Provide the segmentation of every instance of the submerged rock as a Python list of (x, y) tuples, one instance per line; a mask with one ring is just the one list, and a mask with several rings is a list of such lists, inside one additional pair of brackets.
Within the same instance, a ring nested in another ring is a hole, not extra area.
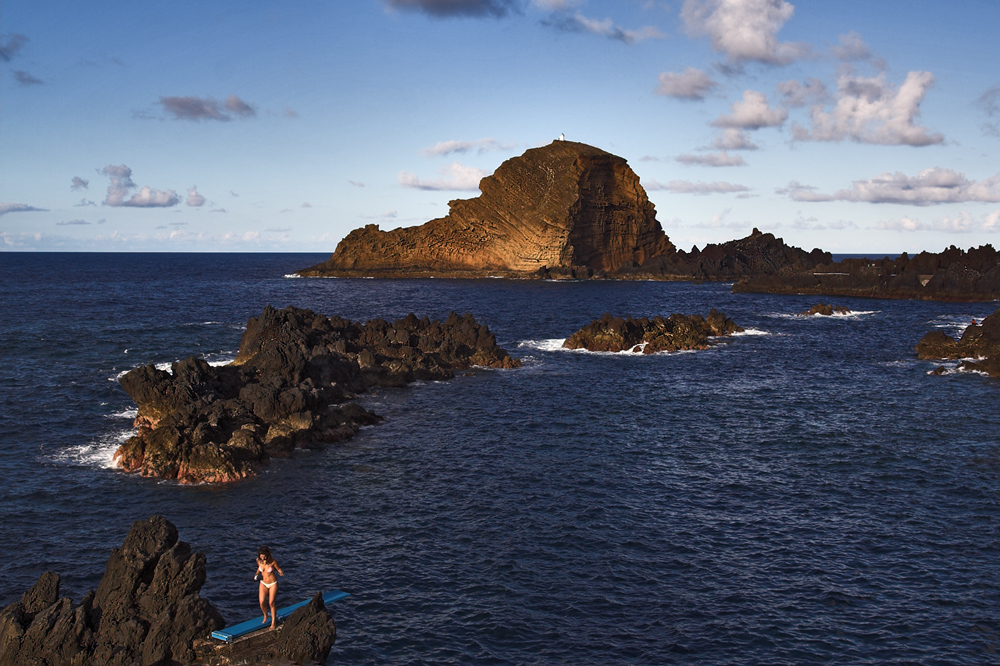
[(101, 664), (111, 666), (192, 664), (195, 660), (192, 641), (224, 626), (224, 621), (212, 604), (200, 597), (199, 592), (205, 580), (205, 556), (200, 553), (192, 553), (189, 544), (179, 541), (176, 527), (160, 515), (134, 522), (121, 548), (113, 549), (97, 590), (88, 592), (77, 607), (69, 598), (58, 598), (60, 577), (52, 572), (43, 573), (34, 586), (0, 613), (0, 666), (18, 666), (36, 664), (49, 666)]
[(810, 316), (814, 315), (831, 316), (835, 313), (838, 314), (850, 314), (851, 311), (847, 308), (842, 306), (836, 306), (828, 304), (818, 303), (810, 308), (810, 310), (800, 313), (801, 316)]
[(1000, 377), (1000, 308), (979, 323), (971, 323), (965, 330), (960, 339), (956, 340), (939, 330), (927, 333), (917, 344), (915, 348), (919, 359), (977, 359), (961, 361), (959, 367), (964, 369), (984, 372), (993, 377)]
[(393, 323), (378, 318), (363, 324), (290, 307), (280, 311), (268, 306), (258, 318), (250, 318), (235, 362), (218, 368), (194, 356), (174, 363), (170, 373), (149, 365), (132, 370), (119, 380), (123, 388), (138, 405), (137, 433), (115, 452), (116, 464), (127, 471), (189, 483), (235, 481), (251, 475), (272, 457), (287, 457), (296, 448), (349, 439), (363, 426), (376, 423), (382, 418), (349, 400), (372, 386), (402, 386), (417, 380), (441, 380), (453, 378), (455, 371), (477, 366), (512, 369), (521, 363), (497, 345), (493, 334), (470, 315), (451, 314), (445, 322), (418, 318), (412, 314)]
[(675, 314), (666, 318), (659, 316), (639, 319), (615, 317), (606, 314), (575, 332), (562, 345), (570, 349), (586, 349), (590, 351), (619, 352), (629, 350), (648, 354), (663, 351), (706, 349), (712, 344), (710, 337), (727, 336), (744, 330), (724, 315), (713, 308), (708, 316)]

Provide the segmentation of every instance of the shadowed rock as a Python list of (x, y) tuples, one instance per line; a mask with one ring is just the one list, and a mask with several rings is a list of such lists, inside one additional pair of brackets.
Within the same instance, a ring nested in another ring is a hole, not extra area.
[(993, 377), (1000, 377), (1000, 308), (979, 324), (973, 323), (966, 328), (960, 339), (956, 340), (939, 330), (927, 333), (917, 344), (915, 348), (920, 359), (978, 359), (963, 361), (959, 368), (984, 372)]
[(990, 244), (970, 249), (966, 252), (953, 246), (940, 253), (922, 252), (911, 258), (905, 253), (895, 259), (845, 259), (837, 263), (828, 262), (813, 268), (786, 268), (774, 274), (755, 273), (735, 284), (733, 291), (739, 293), (813, 294), (819, 295), (969, 302), (1000, 299), (1000, 255)]
[(51, 572), (43, 573), (37, 583), (17, 601), (0, 612), (0, 666), (19, 666), (34, 664), (49, 666), (100, 664), (112, 666), (192, 664), (195, 659), (191, 641), (224, 626), (224, 621), (215, 608), (198, 594), (205, 579), (205, 557), (200, 553), (192, 554), (188, 544), (178, 541), (177, 528), (161, 516), (154, 516), (146, 521), (135, 521), (121, 548), (113, 549), (97, 591), (85, 595), (80, 605), (75, 607), (69, 598), (58, 598), (60, 576)]
[(828, 304), (818, 303), (810, 308), (810, 310), (800, 313), (801, 316), (810, 316), (814, 315), (831, 316), (835, 313), (840, 314), (848, 314), (851, 312), (848, 308), (841, 306), (836, 306)]
[(231, 482), (251, 475), (272, 457), (287, 457), (296, 448), (349, 439), (363, 426), (376, 423), (382, 418), (349, 400), (372, 386), (402, 386), (417, 380), (442, 380), (454, 377), (454, 371), (477, 366), (513, 369), (521, 364), (496, 344), (494, 335), (470, 315), (451, 314), (444, 322), (409, 315), (393, 323), (378, 318), (363, 324), (290, 307), (280, 311), (268, 306), (259, 317), (249, 319), (235, 362), (219, 368), (193, 357), (174, 363), (170, 373), (148, 365), (126, 373), (119, 381), (138, 406), (137, 433), (118, 449), (114, 459), (123, 470), (186, 482)]
[(666, 318), (660, 316), (640, 319), (613, 317), (607, 314), (585, 326), (573, 334), (565, 341), (563, 346), (570, 349), (586, 349), (590, 351), (619, 352), (629, 350), (648, 354), (663, 351), (706, 349), (712, 343), (709, 337), (726, 336), (745, 330), (713, 308), (707, 316), (674, 314)]

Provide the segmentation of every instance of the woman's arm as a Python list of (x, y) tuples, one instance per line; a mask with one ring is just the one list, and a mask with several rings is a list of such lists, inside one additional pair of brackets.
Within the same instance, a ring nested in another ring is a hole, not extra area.
[(276, 561), (274, 561), (273, 564), (274, 568), (278, 571), (279, 574), (283, 576), (283, 572), (282, 570)]

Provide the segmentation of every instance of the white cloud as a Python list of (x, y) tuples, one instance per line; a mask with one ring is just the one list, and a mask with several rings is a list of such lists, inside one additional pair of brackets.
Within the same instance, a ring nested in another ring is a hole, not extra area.
[[(516, 145), (512, 143), (504, 143), (492, 138), (485, 138), (474, 141), (466, 141), (452, 140), (439, 142), (430, 148), (422, 149), (420, 153), (431, 156), (443, 156), (455, 153), (465, 153), (475, 150), (480, 154), (488, 151), (509, 150)], [(348, 181), (355, 185), (354, 181)]]
[(44, 212), (48, 209), (38, 208), (30, 205), (17, 203), (0, 203), (0, 215), (4, 215), (9, 213), (22, 212)]
[(146, 186), (128, 200), (124, 199), (130, 191), (136, 187), (131, 178), (132, 170), (124, 164), (118, 166), (108, 165), (98, 173), (109, 177), (111, 181), (103, 204), (116, 207), (120, 206), (133, 207), (169, 207), (180, 203), (180, 198), (174, 190), (159, 191)]
[(717, 127), (727, 128), (756, 129), (781, 126), (787, 118), (788, 110), (769, 107), (766, 96), (760, 92), (752, 90), (745, 90), (742, 101), (734, 102), (731, 106), (731, 114), (719, 116), (711, 124)]
[(868, 62), (879, 69), (886, 69), (886, 62), (881, 58), (873, 54), (859, 33), (852, 30), (848, 33), (839, 36), (839, 45), (832, 47), (830, 52), (838, 59), (846, 62), (853, 61), (861, 61)]
[(920, 171), (917, 176), (911, 177), (899, 172), (891, 174), (887, 172), (868, 180), (854, 181), (851, 188), (840, 190), (830, 195), (816, 193), (814, 188), (793, 182), (786, 188), (775, 191), (781, 194), (787, 194), (792, 200), (809, 202), (840, 201), (899, 204), (921, 206), (951, 203), (976, 202), (992, 203), (1000, 202), (1000, 173), (978, 182), (968, 180), (964, 175), (951, 169), (936, 167)]
[(882, 230), (892, 230), (902, 232), (929, 231), (951, 233), (994, 232), (1000, 230), (1000, 209), (977, 219), (967, 211), (961, 211), (957, 215), (940, 217), (929, 223), (908, 216), (876, 222), (875, 228)]
[(813, 106), (810, 113), (813, 128), (809, 130), (796, 124), (792, 127), (796, 140), (837, 141), (847, 139), (870, 144), (923, 146), (943, 143), (943, 136), (915, 124), (924, 96), (934, 82), (934, 77), (930, 72), (910, 71), (898, 90), (887, 81), (884, 73), (871, 77), (856, 76), (849, 72), (842, 73), (838, 80), (837, 98), (834, 107), (827, 113), (821, 104)]
[(703, 100), (708, 93), (719, 84), (701, 70), (688, 66), (683, 72), (662, 72), (659, 76), (659, 86), (655, 89), (656, 94), (687, 100)]
[(73, 176), (71, 183), (71, 190), (87, 189), (89, 185), (89, 181), (81, 178), (77, 176)]
[(197, 207), (203, 206), (207, 199), (197, 192), (197, 186), (193, 186), (188, 192), (187, 200), (186, 202), (188, 206)]
[(782, 65), (807, 56), (811, 52), (807, 44), (779, 42), (776, 35), (794, 13), (794, 6), (783, 0), (685, 0), (681, 13), (687, 32), (693, 36), (708, 36), (715, 51), (726, 55), (731, 62), (738, 63), (753, 61), (769, 64)]
[(990, 119), (983, 123), (981, 127), (984, 134), (996, 137), (1000, 137), (1000, 83), (992, 87), (983, 94), (975, 103), (985, 114)]
[(466, 16), (470, 17), (483, 16), (502, 17), (511, 11), (518, 11), (520, 3), (515, 0), (382, 0), (391, 9), (396, 9), (423, 12), (433, 17), (440, 18)]
[(724, 128), (717, 136), (712, 145), (715, 148), (722, 150), (755, 150), (760, 147), (751, 141), (748, 134), (743, 129), (737, 128)]
[(824, 83), (818, 79), (809, 76), (804, 83), (794, 80), (783, 81), (777, 84), (776, 89), (782, 95), (781, 104), (790, 107), (798, 107), (813, 104), (823, 104), (829, 99), (829, 94)]
[(724, 151), (716, 153), (710, 153), (702, 155), (683, 154), (676, 157), (676, 161), (687, 166), (706, 166), (715, 167), (744, 166), (746, 163), (742, 157), (738, 155), (731, 155)]
[(742, 185), (719, 181), (713, 182), (695, 182), (679, 180), (672, 180), (665, 184), (654, 181), (643, 181), (644, 189), (651, 191), (667, 191), (677, 194), (693, 194), (700, 195), (748, 192), (749, 188)]
[(255, 116), (256, 112), (253, 107), (233, 93), (223, 103), (210, 97), (203, 98), (195, 96), (172, 96), (160, 97), (159, 102), (163, 108), (177, 120), (208, 120), (229, 121), (233, 117), (230, 113), (240, 117), (247, 118)]
[(433, 180), (425, 180), (408, 171), (403, 171), (398, 174), (398, 182), (405, 187), (426, 190), (442, 190), (473, 191), (478, 190), (480, 180), (488, 174), (484, 171), (475, 167), (466, 166), (456, 162), (449, 166), (443, 167), (439, 170), (443, 177)]
[(629, 44), (633, 44), (650, 39), (660, 39), (664, 36), (656, 26), (645, 26), (636, 30), (625, 29), (615, 24), (610, 17), (600, 20), (589, 18), (579, 13), (556, 12), (549, 19), (543, 20), (542, 24), (555, 29), (570, 32), (586, 32)]

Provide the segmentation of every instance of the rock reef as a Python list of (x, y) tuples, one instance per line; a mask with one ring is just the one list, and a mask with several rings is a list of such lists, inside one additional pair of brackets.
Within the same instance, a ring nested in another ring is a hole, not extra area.
[(739, 293), (813, 294), (818, 295), (967, 302), (1000, 300), (1000, 255), (990, 244), (964, 251), (954, 246), (939, 253), (922, 252), (911, 258), (905, 253), (895, 259), (848, 259), (804, 269), (786, 268), (771, 274), (755, 273), (736, 283), (732, 291)]
[(831, 316), (835, 314), (839, 314), (843, 315), (850, 314), (851, 311), (847, 308), (843, 306), (819, 303), (811, 307), (810, 310), (800, 313), (800, 316), (811, 316), (816, 315), (827, 316)]
[(298, 272), (304, 276), (367, 276), (400, 277), (434, 276), (475, 277), (489, 275), (523, 277), (547, 270), (583, 276), (614, 272), (624, 265), (638, 265), (673, 249), (655, 216), (655, 209), (635, 174), (624, 159), (583, 143), (557, 141), (508, 160), (480, 182), (481, 197), (451, 201), (448, 215), (419, 226), (382, 231), (374, 224), (353, 231), (342, 240), (329, 261)]
[(115, 452), (116, 463), (127, 471), (189, 483), (234, 481), (251, 475), (272, 457), (287, 457), (296, 448), (349, 439), (364, 425), (375, 424), (381, 417), (350, 401), (372, 386), (402, 386), (417, 380), (441, 380), (453, 378), (454, 371), (474, 366), (517, 368), (521, 363), (497, 345), (494, 335), (470, 315), (451, 314), (444, 322), (418, 318), (412, 314), (393, 323), (378, 318), (363, 324), (291, 307), (279, 311), (268, 305), (259, 317), (250, 319), (234, 363), (216, 367), (194, 356), (174, 363), (170, 373), (148, 364), (122, 375), (120, 384), (138, 406), (137, 433)]
[(978, 324), (972, 323), (965, 330), (960, 339), (956, 340), (939, 330), (927, 333), (917, 344), (915, 348), (919, 359), (977, 359), (961, 361), (959, 368), (983, 372), (992, 377), (1000, 377), (1000, 308)]
[(713, 308), (707, 316), (674, 314), (666, 318), (659, 316), (639, 319), (614, 317), (607, 313), (574, 333), (562, 345), (570, 349), (585, 349), (590, 351), (613, 352), (631, 351), (648, 354), (664, 351), (707, 349), (712, 343), (710, 337), (728, 336), (744, 330), (723, 314)]

